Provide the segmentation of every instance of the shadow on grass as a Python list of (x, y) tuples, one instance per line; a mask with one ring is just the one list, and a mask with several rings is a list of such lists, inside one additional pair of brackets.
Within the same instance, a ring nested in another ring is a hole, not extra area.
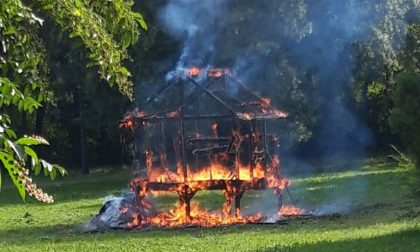
[(323, 241), (312, 244), (307, 244), (299, 245), (288, 248), (283, 248), (285, 247), (280, 245), (264, 249), (259, 249), (255, 251), (262, 252), (289, 251), (320, 251), (324, 252), (331, 251), (337, 252), (338, 251), (381, 251), (379, 252), (388, 251), (420, 251), (420, 229), (412, 229), (398, 232), (387, 235), (370, 238), (363, 238), (348, 240), (331, 242), (327, 241)]

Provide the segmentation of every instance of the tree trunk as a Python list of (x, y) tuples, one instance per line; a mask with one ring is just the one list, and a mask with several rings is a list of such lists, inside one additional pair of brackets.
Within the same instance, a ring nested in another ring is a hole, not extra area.
[[(35, 132), (36, 135), (42, 135), (43, 126), (43, 122), (45, 117), (45, 112), (46, 108), (44, 107), (40, 107), (36, 112)], [(43, 106), (47, 106), (47, 103), (46, 105)]]
[(21, 113), (21, 122), (20, 133), (23, 134), (28, 134), (28, 123), (27, 114), (25, 113)]
[(78, 95), (79, 117), (80, 142), (80, 154), (81, 168), (81, 172), (84, 174), (89, 174), (90, 170), (88, 162), (88, 153), (87, 134), (86, 123), (83, 102), (83, 91), (81, 86), (77, 90)]

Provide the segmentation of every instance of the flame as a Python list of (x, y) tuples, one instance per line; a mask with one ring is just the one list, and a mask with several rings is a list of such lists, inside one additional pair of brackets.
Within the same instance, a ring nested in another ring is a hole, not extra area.
[(126, 129), (132, 128), (134, 123), (133, 124), (133, 120), (129, 119), (127, 119), (122, 121), (121, 121), (119, 125), (120, 128), (128, 128)]
[(262, 97), (264, 98), (261, 98), (260, 105), (263, 112), (263, 113), (270, 114), (271, 114), (279, 118), (287, 118), (288, 116), (288, 114), (280, 110), (271, 107), (271, 99), (266, 97)]
[(164, 227), (176, 227), (184, 225), (195, 225), (205, 227), (225, 225), (229, 224), (238, 223), (247, 223), (256, 222), (260, 220), (262, 215), (258, 213), (254, 215), (245, 217), (227, 217), (223, 214), (219, 212), (212, 213), (208, 209), (204, 209), (200, 208), (198, 203), (193, 201), (191, 204), (191, 210), (190, 217), (185, 216), (184, 205), (179, 202), (176, 207), (166, 212), (159, 213), (158, 215), (144, 220), (144, 222), (155, 226)]
[[(133, 228), (149, 226), (162, 227), (169, 227), (198, 226), (206, 227), (242, 223), (253, 223), (260, 222), (263, 218), (262, 214), (258, 213), (248, 216), (242, 216), (239, 208), (235, 209), (232, 216), (233, 197), (238, 189), (228, 182), (237, 179), (246, 181), (250, 181), (254, 178), (265, 178), (267, 182), (267, 186), (278, 195), (286, 186), (290, 186), (290, 180), (279, 175), (278, 169), (280, 161), (279, 156), (273, 156), (271, 162), (265, 170), (262, 163), (258, 163), (251, 169), (250, 165), (244, 165), (238, 164), (237, 170), (238, 174), (214, 160), (212, 164), (195, 172), (187, 165), (186, 181), (184, 181), (183, 165), (179, 161), (177, 164), (177, 172), (172, 172), (166, 167), (153, 167), (153, 169), (148, 169), (148, 178), (144, 179), (137, 176), (131, 181), (130, 186), (132, 190), (138, 185), (142, 190), (136, 193), (141, 197), (140, 207), (134, 206), (130, 208), (124, 207), (120, 208), (120, 215), (129, 216), (129, 220), (127, 224), (127, 228)], [(201, 181), (208, 181), (210, 180), (214, 181), (221, 180), (225, 180), (226, 186), (222, 191), (226, 198), (226, 201), (221, 210), (215, 212), (211, 212), (207, 209), (202, 209), (196, 201), (190, 201), (190, 213), (187, 217), (187, 205), (181, 200), (173, 209), (163, 212), (156, 212), (150, 202), (144, 199), (148, 192), (145, 185), (149, 182), (179, 182), (173, 190), (180, 195), (185, 189), (184, 185), (188, 185), (189, 191), (194, 193), (197, 191), (206, 189), (205, 184)], [(277, 214), (279, 218), (308, 214), (304, 210), (291, 205), (285, 205), (278, 210)], [(153, 154), (149, 149), (146, 153), (146, 159), (150, 159)]]
[(284, 205), (278, 210), (277, 214), (279, 217), (290, 216), (295, 216), (302, 215), (306, 213), (304, 210), (297, 207), (293, 205)]
[[(137, 111), (136, 109), (135, 111), (127, 113), (122, 121), (120, 121), (119, 126), (121, 128), (131, 128), (136, 125), (135, 124), (134, 120), (137, 118), (137, 119), (141, 119), (145, 117), (146, 115), (146, 113), (142, 111)], [(142, 124), (144, 125), (145, 123), (143, 120)]]
[(271, 103), (271, 99), (269, 98), (265, 98), (267, 97), (261, 99), (261, 106), (263, 109), (267, 109), (269, 108)]
[(289, 115), (285, 112), (281, 111), (277, 109), (273, 109), (269, 112), (280, 118), (287, 118), (288, 116)]
[(201, 71), (201, 69), (199, 67), (195, 66), (192, 67), (187, 69), (186, 68), (186, 73), (188, 76), (195, 77), (200, 75)]
[(212, 137), (217, 137), (218, 133), (217, 134), (218, 125), (217, 123), (213, 121), (211, 124), (211, 131)]
[[(228, 75), (230, 74), (230, 70), (227, 68), (209, 68), (206, 72), (207, 77), (212, 78), (219, 78), (223, 76)], [(193, 67), (187, 68), (183, 71), (182, 70), (181, 73), (182, 75), (182, 71), (186, 76), (195, 77), (200, 76), (203, 70), (200, 68), (196, 66), (191, 66)]]
[(230, 74), (230, 70), (226, 68), (212, 68), (207, 71), (207, 75), (208, 77), (219, 78), (226, 75)]
[(254, 116), (247, 112), (243, 113), (237, 113), (238, 118), (241, 118), (239, 119), (250, 121), (254, 119)]
[(171, 118), (174, 118), (178, 116), (179, 115), (179, 111), (177, 110), (178, 111), (173, 111), (168, 113), (167, 116)]
[[(218, 163), (214, 163), (197, 171), (193, 171), (188, 164), (187, 167), (187, 179), (191, 182), (196, 181), (219, 180), (230, 180), (236, 178), (247, 181), (253, 178), (264, 178), (265, 173), (262, 164), (258, 163), (253, 169), (251, 175), (251, 169), (250, 165), (238, 165), (239, 177), (235, 176), (234, 172), (228, 168), (223, 165)], [(177, 164), (177, 172), (173, 172), (166, 168), (162, 166), (155, 167), (150, 166), (152, 157), (149, 152), (146, 159), (146, 164), (148, 177), (149, 181), (156, 182), (161, 182), (165, 183), (174, 182), (184, 182), (183, 169), (181, 162)], [(273, 179), (274, 182), (277, 179)]]

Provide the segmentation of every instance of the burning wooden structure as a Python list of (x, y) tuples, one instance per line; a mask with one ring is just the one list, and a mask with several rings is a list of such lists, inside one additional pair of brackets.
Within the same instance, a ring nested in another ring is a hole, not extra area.
[(287, 117), (286, 113), (272, 107), (268, 98), (264, 98), (253, 92), (233, 75), (228, 69), (222, 68), (199, 69), (197, 66), (177, 72), (172, 82), (165, 85), (154, 95), (147, 100), (143, 111), (136, 110), (128, 113), (120, 123), (121, 127), (131, 129), (136, 136), (136, 153), (140, 166), (145, 167), (146, 175), (136, 175), (129, 185), (135, 194), (139, 205), (143, 204), (145, 195), (151, 191), (173, 191), (177, 193), (184, 218), (191, 219), (191, 200), (198, 190), (221, 190), (226, 198), (222, 211), (224, 216), (231, 216), (233, 205), (235, 217), (239, 217), (241, 199), (246, 190), (273, 190), (276, 196), (279, 209), (282, 205), (282, 192), (290, 183), (281, 172), (278, 151), (278, 137), (271, 131), (271, 124)]

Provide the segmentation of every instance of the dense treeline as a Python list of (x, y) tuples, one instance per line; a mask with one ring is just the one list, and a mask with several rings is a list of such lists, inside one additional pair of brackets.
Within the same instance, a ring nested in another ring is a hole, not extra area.
[[(261, 93), (271, 96), (275, 104), (289, 112), (291, 116), (287, 129), (289, 133), (284, 147), (302, 158), (326, 156), (341, 153), (359, 154), (365, 150), (382, 153), (388, 151), (388, 144), (395, 144), (418, 158), (420, 152), (419, 129), (420, 113), (418, 109), (420, 97), (420, 35), (419, 4), (413, 0), (396, 1), (388, 0), (374, 5), (367, 0), (355, 0), (344, 3), (331, 0), (319, 1), (294, 0), (282, 1), (247, 1), (231, 0), (227, 5), (228, 14), (217, 20), (213, 20), (211, 27), (217, 27), (215, 43), (217, 49), (212, 58), (211, 64), (236, 67), (241, 60), (238, 70), (250, 85), (254, 85)], [(61, 22), (51, 22), (58, 17), (40, 15), (45, 21), (38, 35), (44, 42), (47, 50), (45, 55), (49, 68), (42, 81), (54, 95), (54, 99), (32, 115), (22, 115), (13, 111), (13, 124), (21, 134), (39, 133), (49, 139), (52, 147), (44, 151), (44, 155), (69, 167), (83, 167), (85, 172), (90, 165), (120, 164), (128, 161), (118, 128), (118, 121), (126, 111), (141, 103), (157, 85), (162, 85), (164, 75), (175, 66), (183, 45), (183, 34), (174, 37), (161, 23), (160, 10), (171, 1), (146, 1), (131, 7), (143, 14), (148, 24), (148, 29), (137, 43), (128, 50), (129, 60), (127, 67), (133, 76), (135, 104), (130, 102), (130, 84), (113, 76), (125, 98), (115, 89), (110, 89), (100, 83), (108, 80), (107, 71), (112, 71), (96, 64), (93, 68), (86, 68), (92, 61), (97, 62), (97, 55), (85, 56), (89, 48), (81, 36), (68, 40), (74, 32), (70, 27), (63, 31)], [(125, 49), (137, 39), (129, 39), (109, 9), (101, 7), (102, 1), (82, 1), (96, 12), (101, 14), (107, 23), (107, 30)], [(98, 67), (103, 80), (97, 78)], [(199, 36), (211, 36), (204, 31)], [(125, 74), (125, 68), (121, 68), (120, 74)], [(364, 14), (352, 16), (359, 11)], [(116, 1), (126, 3), (132, 1)]]

